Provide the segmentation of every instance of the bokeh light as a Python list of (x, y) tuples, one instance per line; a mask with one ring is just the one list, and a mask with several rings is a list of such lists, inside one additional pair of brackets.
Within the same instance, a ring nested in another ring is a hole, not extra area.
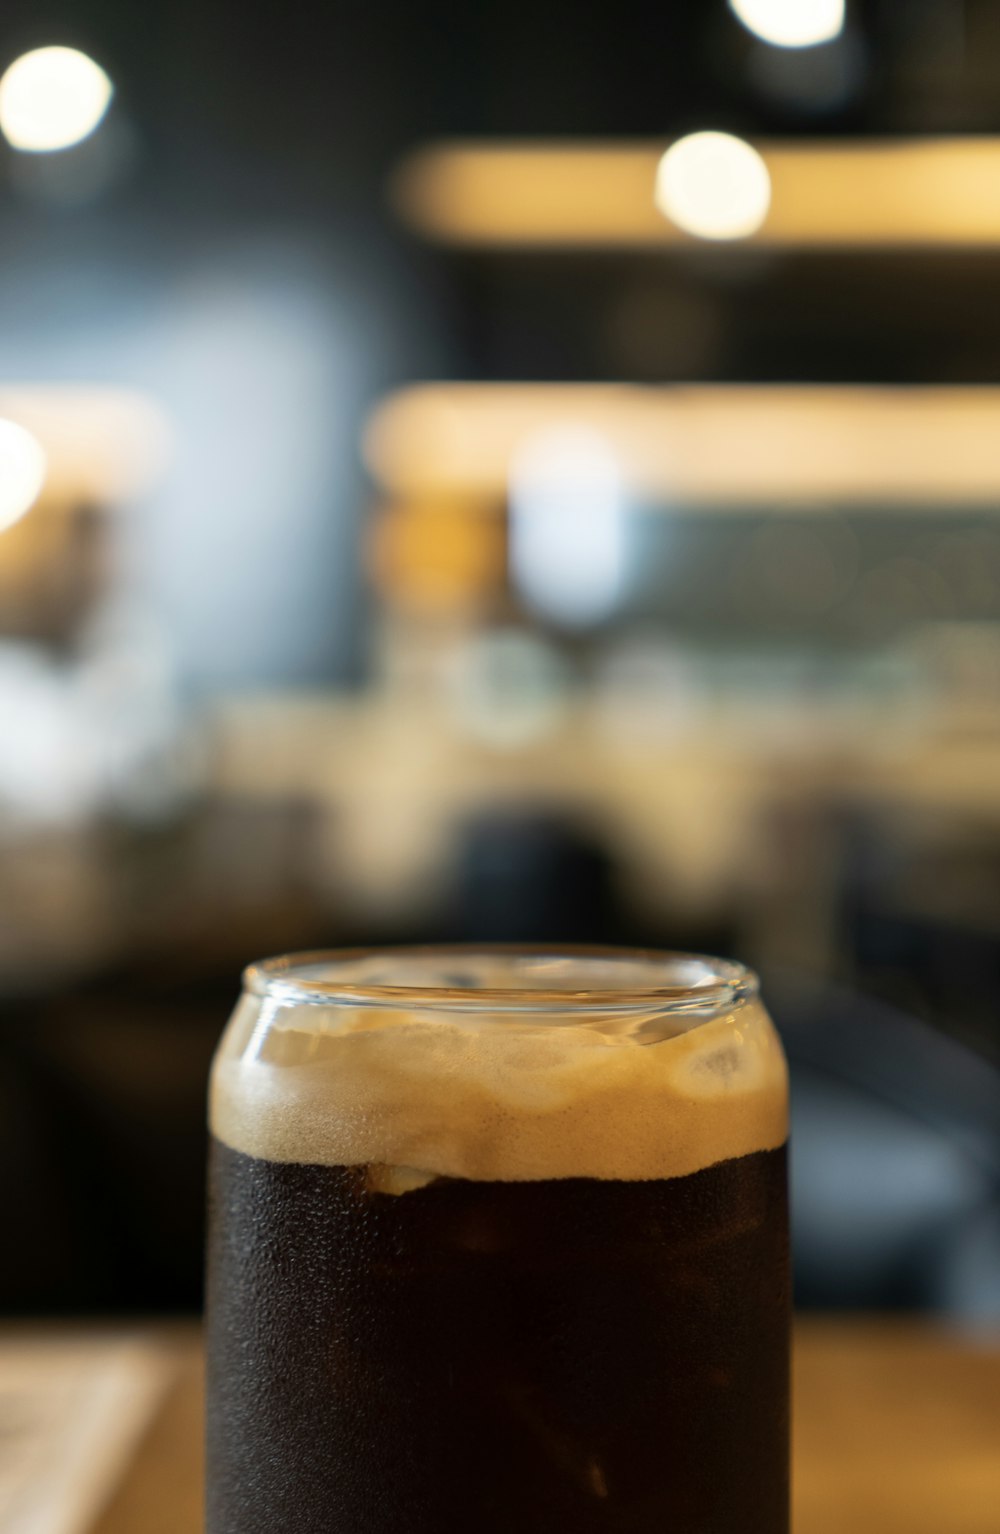
[(483, 602), (491, 592), (503, 590), (506, 571), (506, 543), (504, 523), (494, 508), (456, 498), (407, 501), (385, 507), (371, 525), (366, 560), (380, 597), (395, 608), (422, 613), (463, 613)]
[(804, 48), (831, 41), (843, 31), (845, 16), (845, 0), (729, 0), (732, 11), (747, 28), (767, 43), (786, 48)]
[(450, 711), (462, 735), (497, 750), (516, 751), (550, 736), (564, 719), (569, 706), (571, 678), (568, 662), (556, 644), (543, 636), (503, 626), (472, 637), (451, 655), (447, 678)]
[(743, 139), (724, 133), (704, 130), (676, 141), (661, 158), (656, 172), (655, 201), (660, 212), (680, 228), (697, 237), (712, 240), (729, 240), (750, 237), (762, 227), (770, 207), (771, 183), (766, 164), (758, 152)]
[(31, 507), (37, 499), (44, 484), (46, 472), (46, 456), (38, 440), (25, 428), (12, 421), (0, 419), (0, 532), (19, 520)]
[(72, 48), (54, 46), (34, 50), (16, 59), (0, 79), (0, 129), (14, 149), (32, 152), (49, 152), (67, 148), (86, 138), (100, 124), (110, 102), (114, 89), (105, 71), (88, 56)]
[(624, 488), (617, 458), (604, 436), (584, 426), (556, 426), (529, 436), (514, 455), (510, 473), (510, 567), (514, 585), (526, 602), (541, 614), (566, 627), (588, 626), (610, 616), (622, 597), (625, 569), (625, 519)]

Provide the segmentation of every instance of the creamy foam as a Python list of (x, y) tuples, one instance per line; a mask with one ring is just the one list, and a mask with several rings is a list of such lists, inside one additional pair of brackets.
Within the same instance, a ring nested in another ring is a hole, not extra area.
[(754, 999), (707, 1020), (685, 1019), (682, 1031), (623, 1030), (619, 1020), (441, 1011), (302, 1005), (278, 1007), (244, 997), (220, 1045), (211, 1079), (212, 1132), (232, 1149), (277, 1162), (369, 1166), (373, 1186), (404, 1193), (439, 1175), (476, 1180), (527, 1181), (581, 1176), (633, 1180), (682, 1176), (729, 1158), (778, 1147), (787, 1137), (787, 1082), (782, 1050), (766, 1013)]

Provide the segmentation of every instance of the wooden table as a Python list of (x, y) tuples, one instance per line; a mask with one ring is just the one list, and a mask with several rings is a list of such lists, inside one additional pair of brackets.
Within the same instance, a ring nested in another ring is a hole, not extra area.
[[(798, 1324), (795, 1372), (795, 1534), (1000, 1534), (1000, 1335), (985, 1343), (915, 1321), (807, 1320)], [(200, 1350), (196, 1333), (187, 1330), (168, 1337), (170, 1381), (160, 1407), (91, 1534), (197, 1534), (201, 1527), (202, 1419)]]

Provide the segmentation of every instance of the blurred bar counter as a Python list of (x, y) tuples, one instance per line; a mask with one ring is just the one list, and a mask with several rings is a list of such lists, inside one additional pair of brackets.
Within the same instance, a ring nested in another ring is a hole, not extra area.
[[(914, 1321), (803, 1319), (797, 1326), (794, 1437), (794, 1528), (801, 1534), (996, 1534), (1000, 1492), (1000, 1335), (986, 1341)], [(0, 1528), (16, 1534), (198, 1534), (202, 1527), (202, 1367), (198, 1332), (192, 1327), (132, 1332), (126, 1337), (47, 1333), (29, 1344), (8, 1334), (0, 1343), (6, 1421), (22, 1424), (22, 1433), (4, 1432), (0, 1496), (21, 1498), (0, 1506)], [(29, 1484), (15, 1475), (14, 1460), (43, 1462), (28, 1426), (41, 1435), (50, 1416), (50, 1453), (87, 1435), (79, 1423), (68, 1424), (68, 1402), (93, 1415), (98, 1396), (103, 1410), (95, 1431), (105, 1449), (89, 1464), (76, 1460), (78, 1500), (68, 1496), (69, 1480), (50, 1459)], [(39, 1367), (25, 1370), (33, 1346)], [(103, 1511), (95, 1513), (95, 1497), (103, 1493)], [(53, 1410), (41, 1410), (47, 1394)]]
[[(374, 909), (439, 887), (457, 828), (476, 814), (497, 806), (556, 806), (597, 823), (620, 853), (632, 885), (656, 902), (671, 885), (683, 885), (685, 898), (711, 901), (743, 871), (756, 883), (760, 859), (775, 851), (770, 811), (813, 813), (828, 807), (877, 815), (952, 816), (1000, 829), (1000, 728), (995, 707), (898, 707), (890, 717), (883, 697), (812, 700), (795, 691), (720, 703), (696, 695), (675, 697), (669, 706), (616, 687), (588, 700), (532, 674), (531, 698), (513, 701), (486, 661), (482, 673), (456, 677), (450, 697), (416, 688), (406, 696), (376, 693), (358, 700), (269, 696), (220, 704), (212, 723), (212, 791), (233, 803), (311, 805), (327, 836), (313, 843), (313, 867), (337, 868), (337, 883)], [(504, 655), (496, 665), (518, 667), (532, 658)]]
[[(429, 910), (450, 915), (463, 847), (482, 823), (535, 816), (570, 822), (598, 840), (615, 863), (618, 888), (653, 940), (690, 941), (678, 917), (726, 914), (737, 922), (740, 954), (760, 966), (789, 962), (829, 972), (836, 936), (831, 905), (851, 825), (873, 826), (883, 840), (949, 846), (964, 839), (1000, 867), (1000, 730), (995, 709), (914, 711), (888, 719), (882, 700), (811, 703), (796, 694), (719, 707), (690, 697), (658, 710), (619, 691), (586, 702), (536, 676), (519, 702), (510, 701), (501, 678), (470, 675), (455, 681), (454, 697), (411, 696), (260, 696), (218, 704), (204, 722), (196, 773), (184, 792), (157, 806), (58, 824), (0, 823), (0, 998), (49, 991), (145, 958), (188, 966), (223, 936), (218, 970), (235, 982), (238, 966), (260, 949), (438, 935), (423, 928)], [(940, 920), (989, 921), (999, 908), (976, 879), (907, 878), (906, 899), (932, 906)], [(456, 931), (446, 936), (485, 939), (519, 934)]]

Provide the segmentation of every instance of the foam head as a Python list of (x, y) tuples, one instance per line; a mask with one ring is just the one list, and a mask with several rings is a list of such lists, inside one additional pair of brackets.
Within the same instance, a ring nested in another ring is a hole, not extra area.
[(213, 1068), (211, 1102), (212, 1133), (233, 1149), (274, 1161), (369, 1167), (372, 1187), (407, 1192), (438, 1176), (515, 1181), (576, 1177), (631, 1180), (680, 1176), (730, 1158), (779, 1146), (787, 1135), (787, 1084), (782, 1051), (749, 973), (737, 965), (672, 955), (621, 954), (473, 953), (457, 949), (317, 956), (275, 962), (248, 970), (247, 989), (222, 1039)]

